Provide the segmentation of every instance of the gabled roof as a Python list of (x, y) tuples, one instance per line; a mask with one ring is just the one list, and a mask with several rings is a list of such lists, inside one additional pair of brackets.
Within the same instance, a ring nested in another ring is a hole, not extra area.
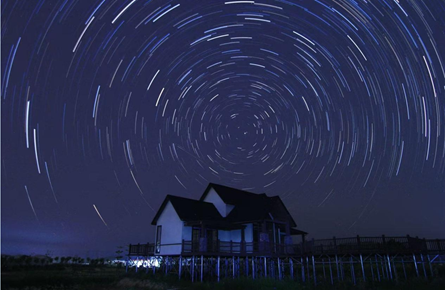
[(269, 212), (275, 212), (279, 210), (281, 215), (285, 215), (287, 219), (289, 219), (291, 227), (296, 227), (297, 225), (279, 196), (268, 197), (265, 193), (259, 194), (249, 192), (213, 183), (210, 182), (200, 199), (202, 202), (213, 187), (224, 203), (234, 205), (234, 207), (225, 219), (231, 222), (239, 222), (254, 221), (266, 219), (269, 219)]
[(155, 216), (151, 224), (156, 226), (156, 223), (168, 202), (170, 201), (175, 210), (179, 217), (183, 221), (194, 221), (198, 220), (207, 221), (211, 221), (222, 220), (222, 217), (214, 205), (211, 203), (180, 197), (177, 196), (167, 195)]
[[(228, 227), (232, 224), (233, 225), (256, 221), (271, 220), (270, 212), (274, 219), (281, 221), (289, 221), (292, 228), (297, 226), (294, 220), (279, 196), (274, 196), (270, 197), (263, 193), (257, 194), (221, 185), (210, 183), (199, 200), (195, 200), (171, 195), (167, 195), (155, 216), (151, 225), (156, 225), (158, 219), (169, 201), (171, 202), (180, 219), (186, 222), (205, 222), (208, 224), (219, 224)], [(222, 217), (216, 208), (213, 203), (205, 202), (205, 198), (212, 188), (216, 191), (224, 203), (235, 206), (226, 217)]]
[(225, 186), (213, 183), (209, 183), (209, 184), (200, 199), (202, 202), (213, 187), (215, 190), (224, 202), (224, 203), (232, 205), (245, 204), (253, 201), (258, 200), (259, 196), (261, 198), (267, 197), (265, 193), (257, 194)]

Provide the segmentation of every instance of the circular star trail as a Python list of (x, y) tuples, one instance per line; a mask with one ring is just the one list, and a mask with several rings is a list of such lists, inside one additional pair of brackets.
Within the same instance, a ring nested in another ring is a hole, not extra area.
[(167, 193), (197, 198), (209, 181), (251, 191), (281, 195), (295, 215), (304, 206), (313, 211), (346, 204), (352, 213), (337, 228), (346, 232), (361, 222), (384, 202), (416, 197), (414, 203), (425, 198), (436, 201), (435, 220), (443, 222), (445, 161), (444, 97), (445, 81), (445, 1), (390, 0), (240, 1), (43, 1), (2, 1), (2, 195), (11, 200), (10, 219), (21, 213), (22, 219), (51, 225), (52, 229), (68, 224), (90, 223), (109, 231), (122, 232), (131, 219), (151, 217)]

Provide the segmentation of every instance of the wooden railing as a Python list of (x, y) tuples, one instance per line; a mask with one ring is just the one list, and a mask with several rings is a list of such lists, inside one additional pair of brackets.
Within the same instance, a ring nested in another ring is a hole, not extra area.
[[(415, 238), (409, 236), (401, 237), (385, 237), (384, 235), (379, 237), (368, 237), (338, 238), (314, 240), (307, 241), (297, 244), (287, 244), (268, 242), (248, 242), (218, 241), (208, 241), (205, 246), (200, 248), (199, 241), (188, 241), (184, 240), (180, 243), (174, 244), (162, 244), (158, 247), (161, 249), (160, 254), (162, 254), (162, 248), (169, 246), (181, 246), (182, 254), (196, 254), (200, 253), (220, 255), (241, 255), (245, 254), (258, 255), (291, 255), (300, 256), (313, 255), (356, 254), (372, 254), (370, 253), (383, 254), (433, 254), (445, 252), (445, 239), (430, 239), (430, 240)], [(138, 244), (129, 246), (129, 256), (135, 256), (137, 255), (144, 256), (156, 255), (154, 244)]]
[(150, 244), (149, 243), (145, 244), (139, 244), (129, 245), (129, 251), (128, 255), (131, 256), (149, 256), (154, 255), (154, 244)]

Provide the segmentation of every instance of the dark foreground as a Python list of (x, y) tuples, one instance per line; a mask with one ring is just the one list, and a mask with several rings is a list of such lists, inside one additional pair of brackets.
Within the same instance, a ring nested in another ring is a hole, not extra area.
[(25, 289), (29, 290), (58, 289), (63, 290), (79, 289), (106, 290), (143, 289), (172, 290), (191, 289), (214, 290), (239, 290), (243, 289), (258, 290), (313, 289), (401, 289), (434, 289), (441, 290), (445, 289), (445, 279), (440, 277), (427, 280), (418, 278), (405, 282), (387, 282), (359, 284), (355, 286), (351, 283), (339, 283), (334, 285), (319, 283), (316, 287), (309, 283), (303, 284), (293, 281), (280, 281), (268, 279), (253, 280), (248, 278), (229, 279), (218, 282), (192, 283), (188, 281), (178, 281), (177, 276), (164, 277), (141, 273), (126, 273), (123, 268), (79, 266), (58, 266), (54, 266), (18, 268), (2, 272), (1, 279), (1, 289)]

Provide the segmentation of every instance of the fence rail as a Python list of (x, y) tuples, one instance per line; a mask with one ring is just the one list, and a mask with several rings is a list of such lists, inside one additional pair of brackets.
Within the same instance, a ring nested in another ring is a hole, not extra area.
[(129, 256), (151, 256), (156, 255), (156, 249), (159, 249), (162, 255), (162, 247), (175, 246), (180, 246), (182, 254), (230, 255), (276, 256), (299, 256), (350, 254), (437, 254), (445, 252), (445, 239), (421, 239), (408, 236), (402, 237), (387, 237), (383, 235), (379, 237), (368, 237), (338, 238), (304, 241), (298, 244), (287, 244), (268, 242), (244, 242), (222, 241), (218, 240), (214, 241), (208, 241), (203, 245), (198, 241), (189, 241), (183, 240), (182, 243), (154, 245), (149, 243), (145, 244), (133, 244), (129, 245)]

